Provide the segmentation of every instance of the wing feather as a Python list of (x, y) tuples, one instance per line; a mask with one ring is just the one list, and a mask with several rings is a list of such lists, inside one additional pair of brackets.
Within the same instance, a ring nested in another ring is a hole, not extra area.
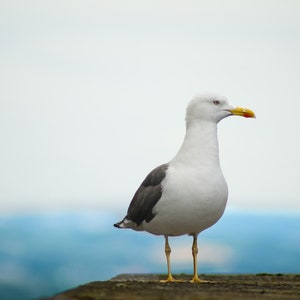
[(159, 166), (150, 172), (140, 186), (134, 195), (128, 209), (126, 218), (134, 222), (139, 226), (143, 221), (150, 222), (154, 217), (153, 208), (159, 200), (162, 194), (162, 188), (161, 183), (166, 176), (166, 172), (168, 168), (168, 164), (164, 164)]

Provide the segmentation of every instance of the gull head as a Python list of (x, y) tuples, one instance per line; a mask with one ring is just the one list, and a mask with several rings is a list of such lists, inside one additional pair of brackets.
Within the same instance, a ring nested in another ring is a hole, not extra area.
[(241, 116), (249, 118), (255, 118), (254, 112), (249, 109), (232, 105), (226, 97), (216, 94), (208, 93), (203, 94), (198, 94), (192, 99), (188, 105), (186, 113), (186, 119), (187, 125), (195, 122), (204, 121), (217, 123), (224, 118), (233, 115)]

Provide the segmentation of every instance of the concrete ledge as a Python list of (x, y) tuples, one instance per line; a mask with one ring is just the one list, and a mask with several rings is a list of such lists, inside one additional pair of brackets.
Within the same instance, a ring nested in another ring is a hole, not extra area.
[(187, 300), (222, 299), (226, 300), (239, 299), (243, 300), (262, 299), (300, 299), (300, 275), (272, 274), (242, 275), (202, 275), (199, 277), (210, 282), (209, 283), (193, 284), (187, 281), (191, 279), (191, 275), (179, 274), (173, 276), (177, 279), (180, 279), (186, 282), (161, 284), (158, 280), (165, 279), (166, 275), (152, 274), (121, 274), (107, 281), (100, 281), (92, 282), (87, 284), (59, 294), (49, 298), (46, 300), (94, 300), (125, 299), (136, 300), (140, 299), (147, 300), (158, 299)]

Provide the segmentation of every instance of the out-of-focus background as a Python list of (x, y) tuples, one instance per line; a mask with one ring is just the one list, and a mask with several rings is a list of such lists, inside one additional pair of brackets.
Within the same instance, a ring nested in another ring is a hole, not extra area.
[[(0, 2), (0, 60), (1, 64), (0, 115), (0, 234), (0, 299), (16, 300), (49, 295), (88, 281), (105, 280), (121, 272), (166, 272), (162, 238), (130, 231), (113, 229), (112, 224), (123, 217), (134, 192), (147, 173), (157, 165), (169, 161), (177, 152), (185, 133), (184, 115), (187, 102), (199, 91), (212, 91), (226, 95), (232, 103), (255, 110), (258, 119), (252, 120), (234, 117), (223, 120), (219, 125), (220, 159), (230, 192), (228, 207), (222, 220), (199, 237), (200, 260), (199, 268), (202, 273), (300, 273), (300, 195), (299, 182), (300, 151), (298, 114), (300, 110), (299, 91), (300, 65), (300, 4), (298, 0), (228, 1), (111, 0), (66, 1), (11, 0)], [(171, 238), (173, 271), (191, 273), (190, 237)]]

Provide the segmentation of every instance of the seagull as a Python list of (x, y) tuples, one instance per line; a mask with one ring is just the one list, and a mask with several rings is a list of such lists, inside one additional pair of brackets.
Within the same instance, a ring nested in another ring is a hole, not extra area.
[(165, 239), (165, 252), (168, 272), (167, 279), (161, 282), (176, 282), (171, 273), (170, 259), (171, 249), (167, 238), (171, 236), (179, 236), (187, 234), (193, 237), (192, 251), (193, 261), (193, 279), (189, 282), (196, 283), (205, 282), (198, 277), (197, 264), (197, 257), (198, 251), (197, 240), (199, 233), (216, 223), (224, 212), (228, 196), (228, 188), (220, 166), (217, 133), (217, 125), (220, 120), (233, 115), (249, 118), (255, 118), (254, 112), (249, 109), (235, 106), (229, 103), (228, 99), (222, 95), (204, 93), (197, 95), (189, 102), (186, 112), (186, 134), (181, 147), (173, 159), (167, 163), (157, 167), (148, 174), (135, 193), (129, 206), (126, 216), (113, 226), (120, 228), (128, 228), (138, 231), (145, 231), (155, 235), (163, 235)]

